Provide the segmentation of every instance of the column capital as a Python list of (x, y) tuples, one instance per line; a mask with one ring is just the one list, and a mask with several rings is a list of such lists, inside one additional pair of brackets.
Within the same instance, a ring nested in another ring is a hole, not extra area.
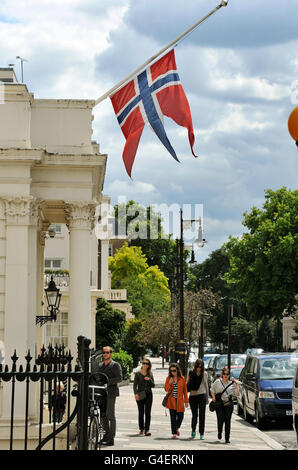
[(92, 231), (94, 227), (95, 221), (95, 214), (96, 202), (92, 201), (65, 201), (65, 209), (66, 215), (67, 225), (69, 229), (84, 229)]
[(41, 199), (37, 199), (30, 195), (28, 196), (1, 196), (0, 199), (4, 202), (5, 206), (4, 212), (6, 217), (6, 221), (7, 225), (30, 225), (37, 226), (38, 222), (40, 205), (43, 201)]

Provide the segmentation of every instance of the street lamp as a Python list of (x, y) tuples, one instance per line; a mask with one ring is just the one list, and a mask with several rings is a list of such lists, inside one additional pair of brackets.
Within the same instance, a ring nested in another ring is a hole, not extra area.
[[(184, 377), (186, 374), (185, 348), (184, 327), (184, 264), (184, 245), (183, 230), (191, 227), (192, 223), (199, 222), (198, 238), (193, 242), (202, 248), (206, 242), (206, 240), (202, 238), (202, 232), (201, 217), (198, 218), (200, 219), (183, 220), (183, 211), (181, 207), (180, 212), (180, 229), (179, 252), (179, 280), (180, 302), (180, 339), (178, 347), (176, 347), (176, 350), (180, 355), (181, 360), (180, 361), (182, 370)], [(192, 260), (195, 261), (193, 252)]]
[(21, 64), (21, 77), (22, 83), (24, 83), (24, 79), (23, 66), (23, 62), (28, 60), (26, 60), (26, 59), (19, 56), (16, 56), (16, 59), (19, 59)]
[(36, 324), (40, 323), (41, 326), (45, 323), (49, 321), (56, 321), (57, 317), (57, 313), (59, 313), (59, 308), (62, 294), (60, 293), (60, 289), (56, 287), (56, 285), (53, 279), (53, 275), (52, 274), (48, 287), (44, 289), (46, 295), (47, 305), (47, 309), (50, 313), (50, 315), (40, 316), (36, 316)]

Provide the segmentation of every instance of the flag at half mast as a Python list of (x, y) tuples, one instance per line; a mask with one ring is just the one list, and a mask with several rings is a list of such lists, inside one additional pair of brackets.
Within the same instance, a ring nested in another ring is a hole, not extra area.
[(175, 160), (179, 161), (175, 152), (166, 134), (163, 122), (163, 115), (167, 116), (174, 120), (177, 124), (188, 129), (188, 136), (192, 154), (196, 157), (193, 150), (194, 140), (194, 136), (191, 113), (189, 105), (178, 75), (175, 59), (174, 51), (173, 49), (142, 72), (112, 95), (110, 97), (115, 112), (126, 141), (123, 153), (123, 160), (128, 174), (131, 176), (132, 168), (138, 146), (145, 124), (149, 124), (157, 136)]

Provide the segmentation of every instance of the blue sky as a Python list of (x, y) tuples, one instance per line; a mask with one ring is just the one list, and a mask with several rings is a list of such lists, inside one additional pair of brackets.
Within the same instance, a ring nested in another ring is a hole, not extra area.
[[(229, 235), (241, 236), (243, 213), (254, 205), (261, 206), (264, 200), (264, 190), (268, 188), (276, 189), (285, 186), (294, 190), (297, 179), (297, 148), (288, 133), (287, 119), (295, 105), (291, 100), (291, 89), (293, 82), (298, 80), (298, 17), (296, 0), (230, 0), (228, 7), (223, 8), (175, 48), (178, 71), (191, 108), (196, 139), (195, 150), (200, 158), (194, 159), (190, 151), (186, 132), (170, 120), (165, 118), (166, 131), (181, 163), (175, 162), (148, 127), (144, 131), (133, 168), (132, 181), (126, 174), (122, 161), (124, 139), (108, 99), (94, 109), (93, 136), (99, 143), (101, 151), (108, 154), (108, 160), (104, 191), (115, 203), (120, 195), (144, 204), (204, 204), (204, 236), (209, 243), (195, 254), (200, 262), (227, 240)], [(19, 55), (29, 60), (24, 65), (24, 76), (29, 88), (37, 98), (85, 98), (96, 99), (218, 4), (220, 0), (150, 0), (43, 0), (2, 0), (0, 7), (0, 49), (3, 68), (9, 63), (16, 63), (15, 71), (20, 77), (20, 66), (14, 58)]]

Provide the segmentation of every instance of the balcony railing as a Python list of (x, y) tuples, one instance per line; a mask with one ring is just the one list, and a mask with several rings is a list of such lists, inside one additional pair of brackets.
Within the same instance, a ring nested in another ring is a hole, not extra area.
[(57, 273), (51, 272), (53, 273), (46, 273), (44, 276), (44, 284), (46, 287), (49, 283), (51, 279), (51, 276), (53, 276), (53, 279), (57, 287), (69, 287), (69, 274), (65, 273)]

